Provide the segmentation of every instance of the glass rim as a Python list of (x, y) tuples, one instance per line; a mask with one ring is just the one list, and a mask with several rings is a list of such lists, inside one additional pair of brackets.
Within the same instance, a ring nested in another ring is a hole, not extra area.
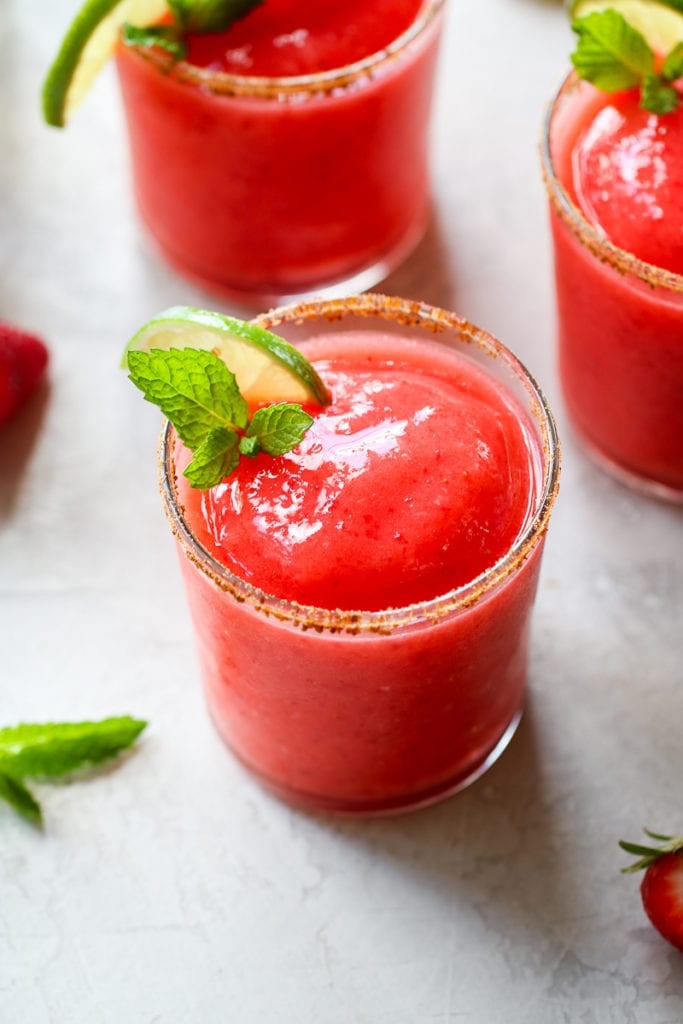
[(159, 482), (165, 512), (174, 535), (188, 560), (221, 590), (230, 593), (238, 602), (247, 602), (253, 610), (303, 628), (322, 632), (360, 634), (389, 634), (400, 628), (423, 623), (436, 624), (447, 616), (464, 611), (501, 584), (524, 564), (546, 532), (559, 487), (560, 447), (553, 415), (535, 379), (517, 357), (497, 339), (453, 313), (420, 302), (368, 293), (343, 299), (315, 300), (284, 306), (256, 317), (251, 321), (269, 330), (286, 320), (298, 322), (319, 320), (338, 321), (348, 314), (382, 319), (425, 329), (435, 334), (448, 330), (455, 331), (466, 342), (475, 345), (489, 357), (506, 365), (523, 385), (534, 406), (530, 412), (541, 432), (543, 467), (542, 486), (534, 504), (533, 512), (512, 546), (500, 559), (473, 580), (434, 598), (401, 607), (377, 611), (325, 609), (276, 597), (238, 577), (219, 562), (199, 541), (187, 523), (177, 495), (175, 470), (172, 464), (175, 433), (168, 420), (162, 427), (159, 448)]
[(620, 273), (635, 277), (650, 286), (676, 292), (683, 292), (683, 276), (642, 260), (612, 242), (594, 226), (590, 223), (573, 201), (559, 179), (552, 159), (551, 136), (553, 121), (558, 105), (566, 95), (578, 88), (589, 84), (580, 79), (576, 71), (570, 71), (564, 79), (548, 105), (544, 116), (541, 143), (541, 157), (543, 177), (548, 197), (558, 215), (581, 243), (600, 261), (607, 264)]
[(216, 96), (237, 96), (276, 100), (281, 100), (291, 96), (314, 95), (348, 88), (364, 77), (370, 78), (375, 72), (391, 63), (424, 34), (447, 0), (425, 0), (413, 22), (398, 36), (384, 48), (350, 64), (324, 71), (294, 76), (260, 76), (240, 75), (206, 69), (182, 60), (176, 61), (169, 53), (136, 44), (128, 48), (166, 74), (183, 83), (195, 85)]

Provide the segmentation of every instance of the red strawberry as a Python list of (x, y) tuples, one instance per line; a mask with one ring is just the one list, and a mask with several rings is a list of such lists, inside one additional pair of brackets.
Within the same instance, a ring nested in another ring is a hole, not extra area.
[(12, 325), (0, 321), (0, 426), (11, 417), (36, 387), (44, 372), (48, 359), (48, 352), (42, 341)]
[(674, 837), (657, 834), (644, 830), (649, 837), (659, 841), (661, 845), (648, 847), (621, 841), (619, 845), (626, 851), (640, 857), (639, 861), (622, 870), (627, 873), (645, 869), (645, 875), (641, 884), (641, 894), (644, 908), (651, 922), (661, 935), (677, 948), (683, 952), (683, 837)]

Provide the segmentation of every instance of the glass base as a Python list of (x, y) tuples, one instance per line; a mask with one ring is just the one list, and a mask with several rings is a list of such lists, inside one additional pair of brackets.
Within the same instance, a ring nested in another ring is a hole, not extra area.
[(393, 816), (418, 810), (439, 802), (465, 789), (477, 780), (498, 760), (509, 744), (522, 718), (522, 708), (515, 715), (496, 744), (484, 759), (466, 771), (419, 792), (365, 801), (351, 801), (338, 798), (328, 798), (291, 789), (264, 775), (229, 746), (231, 752), (249, 773), (267, 790), (284, 803), (305, 812), (351, 818), (372, 818)]
[(597, 467), (628, 488), (648, 497), (672, 504), (683, 505), (683, 488), (680, 489), (628, 470), (605, 454), (574, 424), (573, 428), (579, 442), (589, 458)]
[(148, 236), (163, 259), (171, 268), (195, 286), (213, 296), (250, 311), (261, 312), (274, 306), (296, 303), (313, 298), (332, 299), (360, 293), (372, 288), (387, 277), (411, 254), (425, 235), (429, 221), (429, 211), (426, 211), (409, 229), (395, 245), (374, 262), (355, 270), (342, 278), (322, 281), (308, 285), (300, 291), (268, 286), (258, 290), (235, 287), (226, 282), (208, 277), (194, 269), (178, 254), (159, 241), (146, 223)]

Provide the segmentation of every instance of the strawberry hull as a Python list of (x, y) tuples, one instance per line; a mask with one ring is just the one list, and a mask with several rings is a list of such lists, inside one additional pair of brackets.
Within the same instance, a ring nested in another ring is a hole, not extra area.
[(261, 78), (252, 87), (239, 78), (185, 64), (172, 71), (143, 50), (119, 47), (117, 63), (129, 130), (135, 192), (142, 217), (169, 263), (212, 290), (259, 299), (306, 293), (369, 274), (378, 278), (414, 246), (426, 225), (428, 214), (427, 138), (433, 77), (441, 19), (441, 0), (430, 0), (398, 51), (389, 57), (378, 53), (365, 70), (326, 71), (297, 87), (294, 80)]
[(669, 853), (661, 856), (652, 864), (647, 869), (641, 884), (641, 895), (644, 908), (652, 924), (667, 941), (683, 952), (683, 858), (680, 853)]
[[(530, 619), (541, 561), (543, 541), (558, 479), (553, 423), (529, 380), (525, 384), (499, 345), (482, 337), (458, 319), (422, 306), (371, 297), (296, 308), (294, 319), (276, 314), (263, 323), (298, 344), (306, 334), (328, 333), (341, 358), (353, 335), (334, 333), (340, 314), (351, 331), (362, 325), (366, 351), (372, 355), (372, 328), (392, 330), (397, 361), (402, 361), (406, 336), (410, 341), (410, 368), (441, 378), (450, 362), (478, 416), (482, 395), (491, 403), (488, 423), (499, 421), (507, 439), (507, 469), (498, 472), (500, 495), (467, 490), (466, 473), (450, 459), (434, 474), (440, 483), (452, 467), (451, 498), (461, 504), (442, 534), (426, 535), (421, 564), (427, 578), (442, 579), (436, 565), (463, 520), (488, 522), (492, 530), (513, 529), (482, 548), (479, 576), (462, 584), (453, 576), (453, 588), (402, 607), (401, 555), (413, 512), (400, 509), (394, 479), (410, 453), (400, 447), (368, 461), (361, 453), (370, 433), (365, 422), (354, 435), (345, 424), (333, 449), (343, 451), (349, 467), (348, 485), (362, 527), (352, 543), (355, 592), (346, 595), (352, 607), (363, 607), (364, 597), (383, 598), (376, 576), (381, 574), (386, 604), (364, 612), (338, 610), (340, 567), (325, 574), (318, 550), (334, 565), (334, 538), (354, 528), (354, 509), (348, 506), (341, 530), (340, 502), (330, 503), (330, 487), (340, 475), (320, 467), (328, 505), (318, 524), (303, 514), (291, 549), (281, 556), (303, 594), (314, 576), (319, 600), (316, 608), (263, 590), (270, 564), (265, 549), (274, 538), (254, 533), (253, 552), (235, 540), (217, 514), (222, 501), (235, 501), (242, 516), (248, 496), (258, 490), (249, 474), (264, 473), (268, 490), (280, 470), (247, 465), (243, 475), (198, 498), (175, 474), (182, 466), (172, 432), (167, 432), (163, 455), (167, 471), (162, 482), (169, 518), (176, 534), (209, 708), (221, 735), (242, 762), (284, 800), (307, 808), (353, 814), (392, 812), (430, 802), (464, 786), (495, 760), (510, 738), (521, 714), (526, 683)], [(384, 513), (395, 507), (389, 533), (380, 536), (370, 515), (375, 474), (380, 474)], [(220, 544), (233, 542), (244, 567), (241, 576), (227, 568)], [(476, 459), (488, 460), (486, 440), (475, 441), (470, 456), (473, 474), (479, 472)], [(381, 438), (390, 436), (386, 418), (392, 391), (378, 402)], [(269, 491), (259, 493), (258, 511), (286, 506)], [(306, 506), (304, 496), (287, 482), (282, 494)], [(422, 517), (420, 530), (436, 529), (432, 512)], [(414, 340), (426, 329), (444, 344)], [(310, 555), (300, 541), (304, 526), (311, 536)], [(496, 383), (485, 388), (482, 366)], [(328, 422), (341, 417), (333, 401)], [(414, 418), (424, 428), (423, 403)], [(401, 424), (407, 420), (404, 407), (395, 410)], [(310, 451), (317, 456), (320, 447), (313, 438)], [(385, 333), (377, 343), (386, 349)]]

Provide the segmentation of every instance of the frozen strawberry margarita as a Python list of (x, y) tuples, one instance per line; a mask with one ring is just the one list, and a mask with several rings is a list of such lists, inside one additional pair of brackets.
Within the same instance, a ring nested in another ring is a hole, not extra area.
[(683, 501), (683, 143), (683, 107), (661, 116), (642, 109), (638, 90), (608, 95), (571, 76), (560, 91), (548, 120), (544, 149), (544, 167), (550, 200), (557, 284), (560, 368), (568, 408), (579, 431), (600, 459), (631, 483), (665, 497)]
[(177, 64), (157, 49), (119, 46), (117, 62), (129, 128), (135, 189), (141, 215), (169, 262), (207, 288), (253, 300), (307, 293), (357, 279), (365, 286), (379, 279), (417, 243), (428, 218), (427, 142), (432, 86), (443, 0), (357, 0), (319, 4), (290, 0), (267, 0), (221, 34), (189, 35), (187, 59)]
[(331, 405), (308, 408), (315, 421), (298, 447), (281, 458), (243, 459), (234, 474), (209, 491), (193, 491), (181, 473), (190, 456), (170, 430), (166, 433), (164, 490), (167, 508), (178, 540), (210, 708), (219, 730), (240, 759), (283, 798), (313, 808), (350, 812), (377, 812), (421, 804), (457, 789), (482, 771), (506, 744), (521, 713), (526, 678), (528, 627), (557, 472), (552, 421), (532, 381), (501, 345), (452, 316), (427, 307), (370, 296), (338, 303), (312, 304), (261, 318), (261, 324), (299, 345), (331, 391)]

